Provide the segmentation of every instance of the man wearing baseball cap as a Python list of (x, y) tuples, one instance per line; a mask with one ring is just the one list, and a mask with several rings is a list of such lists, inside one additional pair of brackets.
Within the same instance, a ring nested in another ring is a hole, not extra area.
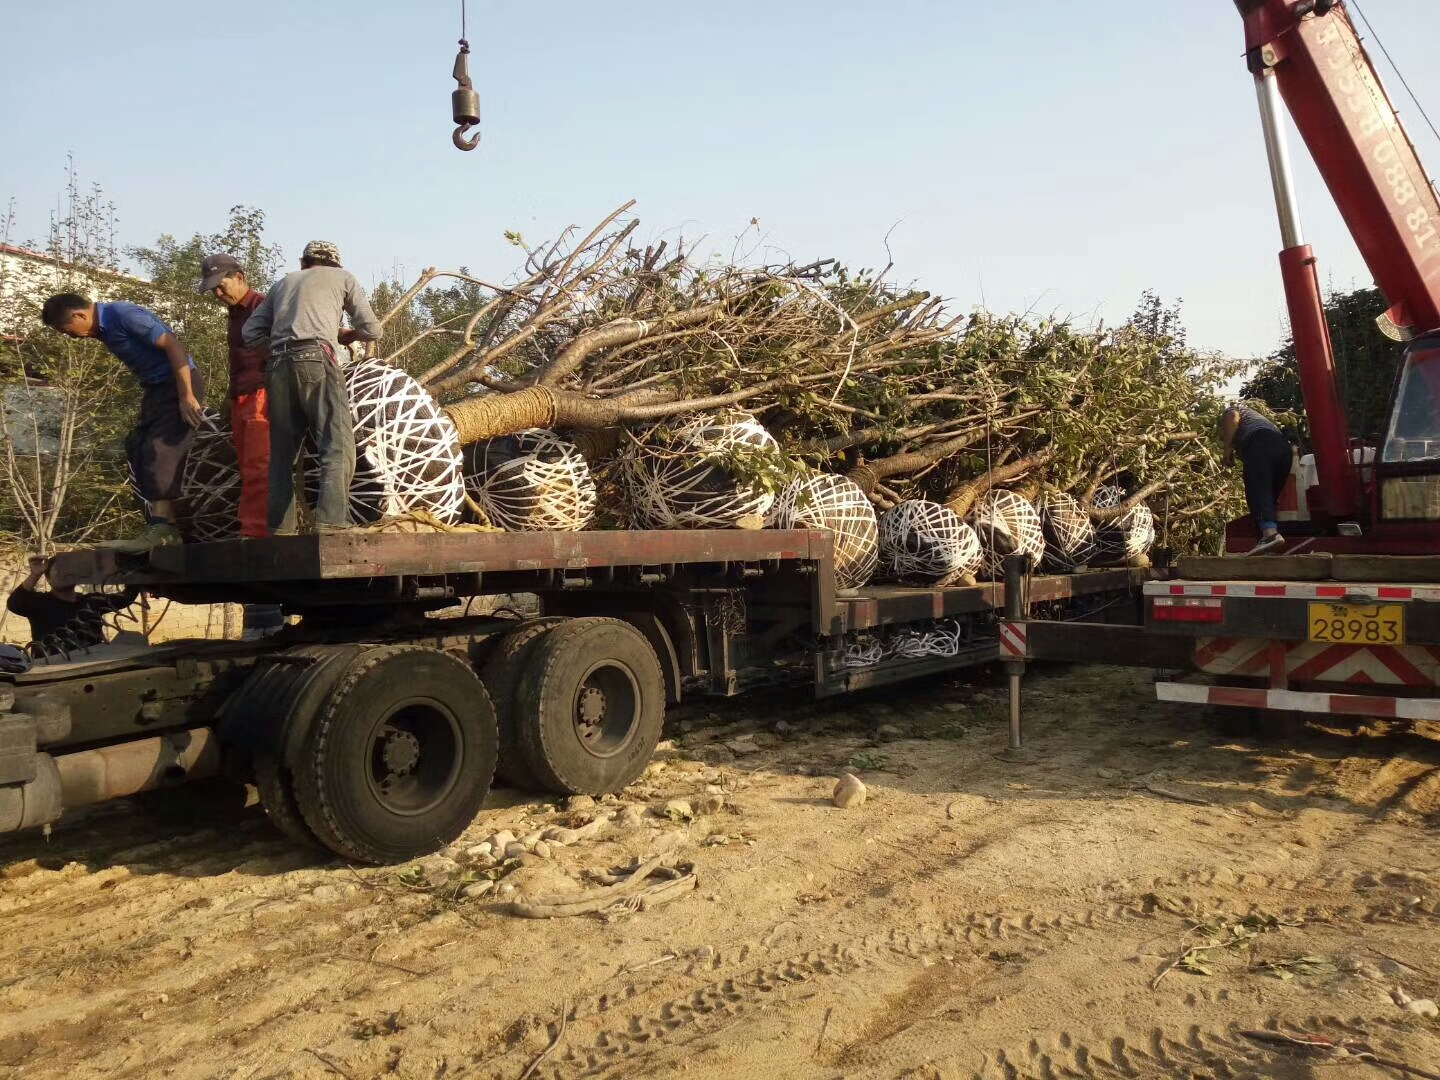
[(227, 336), (229, 369), (230, 422), (241, 478), (241, 491), (238, 510), (241, 536), (259, 538), (267, 535), (270, 440), (264, 372), (269, 346), (245, 346), (241, 330), (265, 296), (250, 286), (241, 263), (229, 254), (214, 254), (203, 259), (200, 292), (210, 292), (228, 308)]
[[(265, 374), (270, 430), (269, 494), (268, 526), (274, 535), (293, 534), (296, 524), (293, 472), (295, 459), (307, 434), (314, 441), (320, 461), (320, 485), (313, 516), (317, 532), (339, 531), (349, 526), (348, 494), (355, 467), (354, 429), (337, 353), (340, 345), (380, 339), (383, 330), (355, 277), (341, 267), (338, 247), (326, 241), (312, 241), (304, 247), (299, 269), (277, 283), (244, 324), (241, 337), (246, 346), (257, 347), (268, 343), (270, 355)], [(350, 316), (351, 328), (342, 328), (342, 314)]]

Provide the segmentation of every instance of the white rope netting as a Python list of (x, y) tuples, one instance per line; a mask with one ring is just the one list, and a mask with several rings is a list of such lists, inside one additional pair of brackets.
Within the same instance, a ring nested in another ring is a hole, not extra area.
[(979, 537), (985, 553), (982, 569), (985, 575), (993, 580), (1003, 580), (1003, 560), (1006, 555), (1019, 552), (1030, 555), (1032, 569), (1039, 567), (1045, 553), (1045, 542), (1039, 514), (1030, 502), (1013, 491), (997, 489), (989, 492), (980, 499), (970, 513), (968, 521)]
[(952, 510), (941, 504), (925, 500), (903, 500), (884, 514), (879, 523), (881, 558), (886, 575), (899, 580), (945, 585), (971, 577), (979, 570), (983, 557), (981, 544), (973, 529)]
[(1142, 502), (1131, 508), (1114, 521), (1101, 525), (1097, 531), (1098, 563), (1110, 565), (1126, 563), (1146, 555), (1155, 542), (1154, 516), (1149, 507)]
[(858, 635), (846, 645), (842, 665), (847, 668), (863, 668), (872, 666), (888, 659), (923, 659), (935, 657), (950, 657), (958, 655), (965, 641), (964, 629), (958, 621), (945, 618), (925, 627), (903, 629), (884, 637), (868, 633)]
[(698, 415), (667, 435), (654, 430), (630, 446), (623, 458), (622, 475), (635, 525), (642, 528), (658, 529), (731, 527), (741, 518), (766, 514), (774, 502), (774, 496), (752, 481), (738, 476), (734, 468), (749, 454), (768, 457), (780, 455), (778, 443), (760, 423), (746, 414)]
[[(182, 478), (181, 496), (186, 513), (181, 525), (188, 536), (201, 542), (228, 539), (239, 535), (238, 512), (241, 484), (237, 458), (230, 430), (219, 413), (206, 408), (188, 453)], [(132, 494), (148, 509), (148, 504), (141, 496), (138, 478), (132, 464), (128, 462), (127, 482)]]
[(773, 527), (781, 529), (825, 529), (833, 532), (836, 582), (839, 588), (857, 588), (869, 581), (879, 563), (879, 532), (876, 514), (868, 497), (858, 485), (849, 479), (831, 474), (814, 474), (793, 482), (784, 489), (775, 503), (771, 516)]
[(241, 479), (232, 434), (217, 414), (207, 409), (188, 453), (182, 480), (182, 495), (188, 507), (188, 533), (199, 541), (213, 541), (233, 538), (239, 535), (239, 506)]
[(1088, 512), (1078, 500), (1065, 492), (1047, 492), (1042, 498), (1038, 508), (1041, 519), (1045, 542), (1044, 564), (1046, 569), (1062, 572), (1068, 572), (1089, 564), (1096, 556), (1096, 531)]
[(463, 449), (466, 488), (494, 525), (510, 531), (577, 531), (585, 528), (595, 513), (598, 493), (587, 462), (574, 444), (547, 429), (534, 429), (474, 444)]
[[(355, 431), (356, 467), (349, 494), (351, 519), (359, 525), (422, 511), (447, 525), (460, 521), (465, 503), (461, 451), (455, 426), (427, 391), (408, 374), (373, 357), (346, 364), (344, 374)], [(318, 462), (311, 451), (306, 458), (306, 487), (312, 503), (318, 491)]]
[(1104, 485), (1097, 489), (1091, 501), (1092, 507), (1097, 510), (1112, 509), (1118, 506), (1125, 498), (1124, 489), (1117, 485)]

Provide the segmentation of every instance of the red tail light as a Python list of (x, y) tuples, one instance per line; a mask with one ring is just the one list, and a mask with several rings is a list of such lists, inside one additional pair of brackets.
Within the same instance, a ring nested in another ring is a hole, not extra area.
[(1223, 600), (1217, 598), (1183, 597), (1162, 597), (1153, 599), (1152, 616), (1155, 621), (1162, 621), (1196, 623), (1222, 623), (1224, 617)]

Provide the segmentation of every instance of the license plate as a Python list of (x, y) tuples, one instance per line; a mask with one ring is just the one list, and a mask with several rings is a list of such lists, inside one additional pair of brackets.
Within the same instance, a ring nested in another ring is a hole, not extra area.
[(1309, 603), (1308, 608), (1308, 636), (1311, 641), (1339, 644), (1380, 645), (1403, 645), (1405, 641), (1404, 605), (1391, 604)]

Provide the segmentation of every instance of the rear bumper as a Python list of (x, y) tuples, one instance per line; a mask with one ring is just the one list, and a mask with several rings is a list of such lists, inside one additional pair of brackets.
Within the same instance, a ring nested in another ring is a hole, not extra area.
[(1157, 700), (1170, 702), (1228, 706), (1308, 713), (1418, 720), (1440, 721), (1440, 697), (1403, 697), (1215, 686), (1176, 682), (1156, 683)]

